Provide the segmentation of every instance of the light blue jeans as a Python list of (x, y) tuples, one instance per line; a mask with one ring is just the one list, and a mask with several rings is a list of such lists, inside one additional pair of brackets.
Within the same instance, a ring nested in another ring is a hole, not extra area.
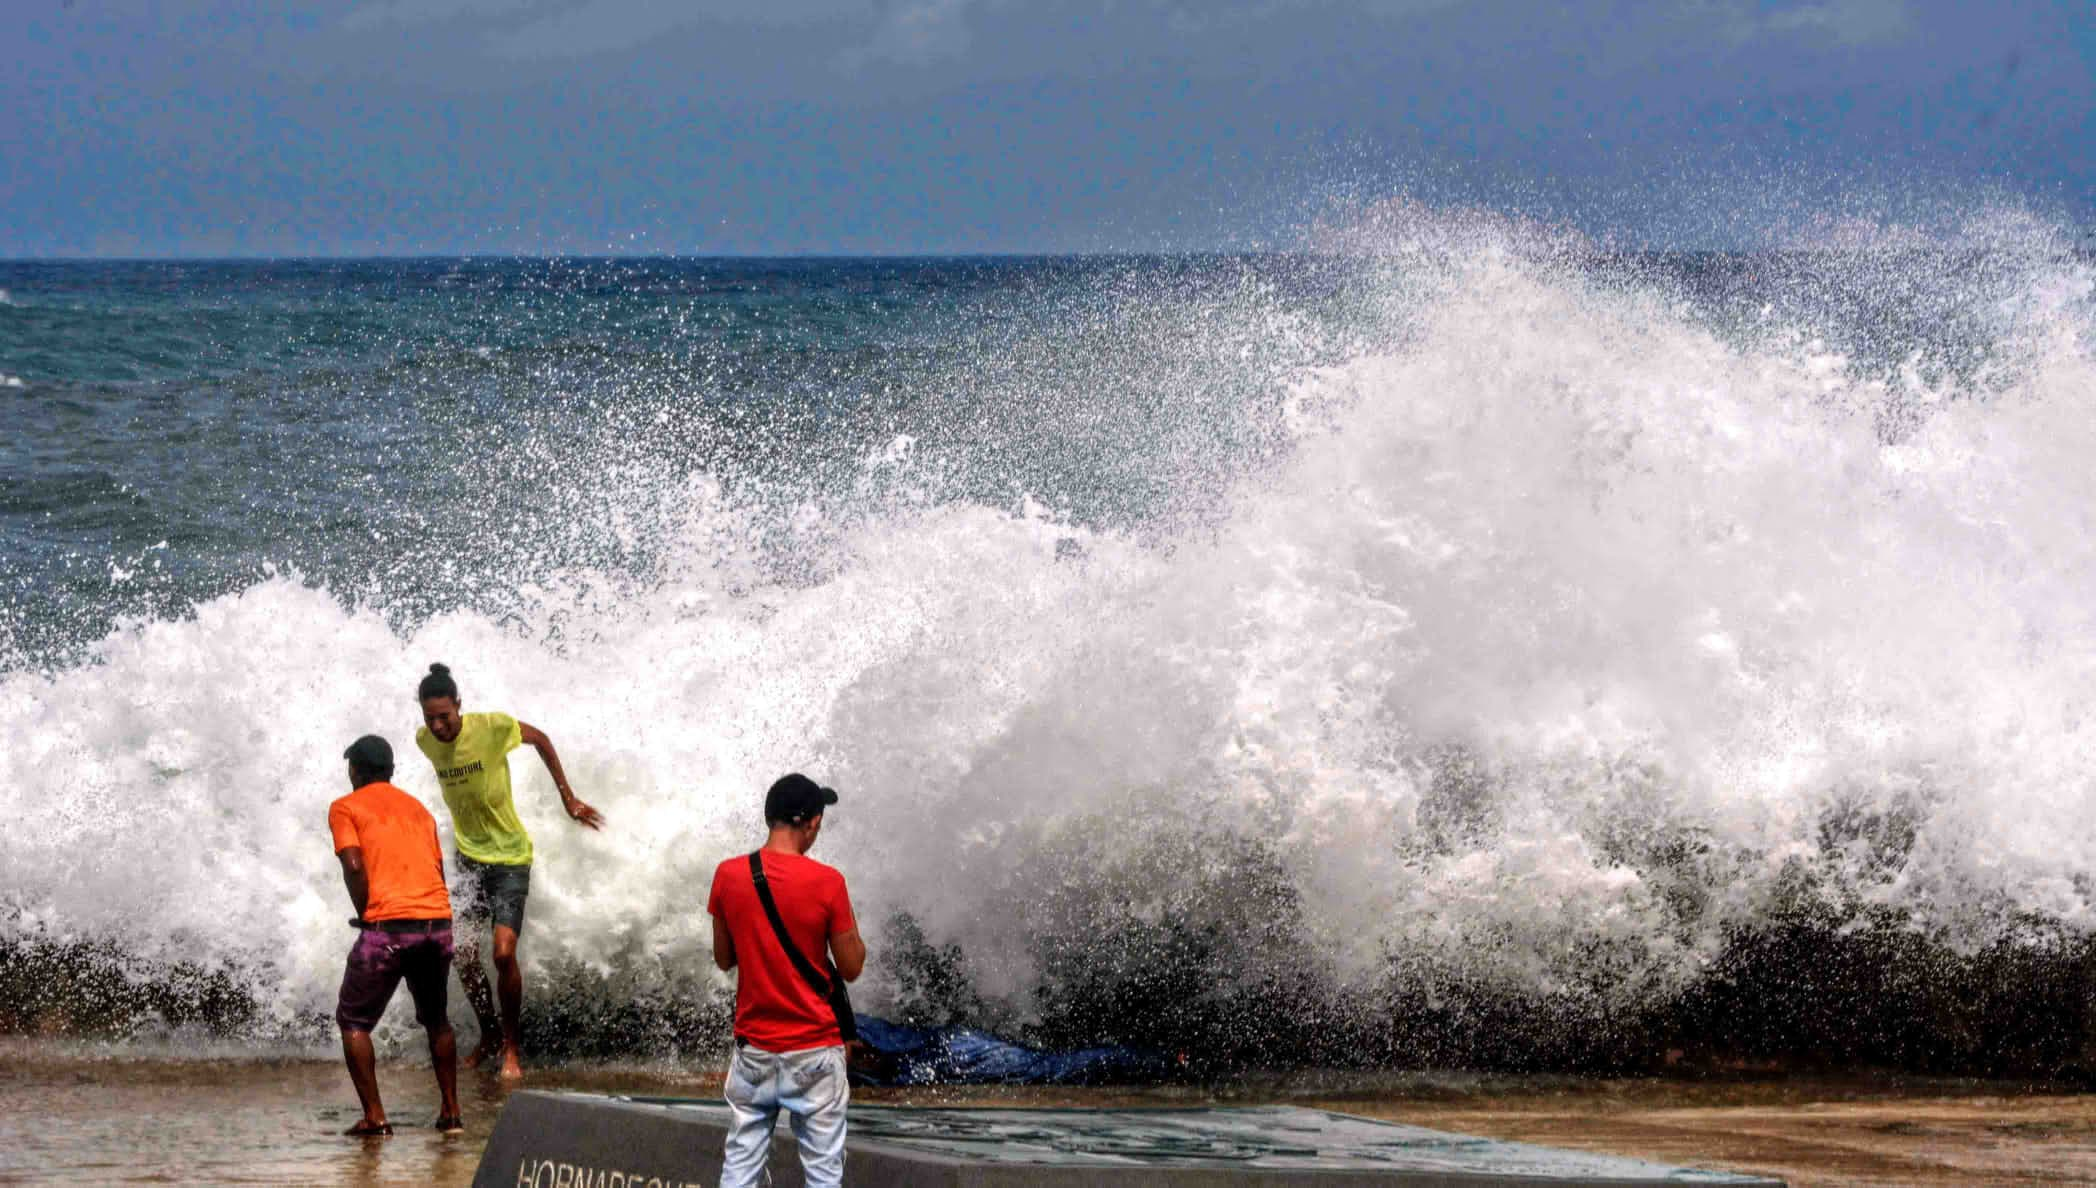
[(766, 1166), (777, 1114), (786, 1111), (798, 1143), (807, 1188), (836, 1188), (842, 1184), (845, 1158), (846, 1114), (849, 1095), (845, 1047), (836, 1046), (779, 1054), (748, 1046), (737, 1046), (723, 1092), (732, 1116), (721, 1180), (722, 1188), (744, 1188), (769, 1182)]

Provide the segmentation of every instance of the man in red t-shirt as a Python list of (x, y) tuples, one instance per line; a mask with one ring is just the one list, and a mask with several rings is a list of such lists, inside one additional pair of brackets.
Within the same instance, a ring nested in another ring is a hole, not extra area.
[[(844, 1044), (836, 1013), (826, 993), (801, 972), (783, 944), (760, 895), (749, 854), (723, 861), (715, 872), (709, 899), (715, 961), (722, 970), (738, 970), (734, 1033), (736, 1049), (724, 1090), (733, 1117), (721, 1182), (724, 1188), (739, 1188), (762, 1181), (777, 1113), (784, 1108), (798, 1140), (806, 1185), (821, 1188), (842, 1184), (848, 1087)], [(820, 832), (826, 807), (837, 803), (837, 794), (796, 772), (780, 778), (769, 788), (764, 809), (770, 838), (756, 855), (781, 922), (795, 949), (823, 979), (857, 980), (867, 957), (841, 872), (805, 856)]]

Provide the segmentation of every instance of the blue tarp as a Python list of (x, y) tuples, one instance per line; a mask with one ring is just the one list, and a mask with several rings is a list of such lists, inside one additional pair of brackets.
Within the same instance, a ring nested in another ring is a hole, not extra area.
[(968, 1028), (918, 1029), (863, 1015), (857, 1019), (861, 1040), (872, 1050), (872, 1058), (853, 1061), (854, 1080), (871, 1085), (910, 1086), (952, 1084), (1077, 1085), (1157, 1081), (1169, 1076), (1173, 1063), (1159, 1054), (1115, 1046), (1049, 1053), (1005, 1041), (983, 1031)]

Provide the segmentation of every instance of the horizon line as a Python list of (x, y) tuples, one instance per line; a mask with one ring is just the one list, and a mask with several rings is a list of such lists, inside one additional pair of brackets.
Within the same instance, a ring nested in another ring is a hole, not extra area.
[[(1209, 257), (1274, 257), (1291, 256), (1414, 255), (1421, 249), (1380, 253), (1341, 252), (1308, 248), (1212, 248), (1204, 249), (1142, 249), (1086, 251), (795, 253), (551, 253), (497, 252), (276, 255), (264, 254), (222, 255), (0, 255), (0, 265), (105, 264), (315, 264), (446, 262), (643, 262), (647, 261), (824, 262), (885, 261), (899, 262), (1178, 259)], [(1863, 247), (1811, 247), (1807, 246), (1721, 247), (1639, 246), (1593, 244), (1586, 255), (1654, 254), (1663, 255), (1763, 255), (1871, 251)], [(2096, 229), (2065, 246), (2073, 254), (2096, 252)], [(1975, 249), (1947, 245), (1935, 250), (1954, 251)]]

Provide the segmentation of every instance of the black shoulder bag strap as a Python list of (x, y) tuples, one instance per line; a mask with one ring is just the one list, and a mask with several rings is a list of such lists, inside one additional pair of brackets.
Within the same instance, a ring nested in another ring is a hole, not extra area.
[(842, 1040), (848, 1044), (858, 1040), (855, 1013), (849, 999), (846, 983), (833, 969), (819, 970), (799, 949), (788, 932), (767, 882), (760, 852), (752, 852), (748, 858), (755, 889), (776, 937), (789, 960), (802, 977), (833, 1009)]

